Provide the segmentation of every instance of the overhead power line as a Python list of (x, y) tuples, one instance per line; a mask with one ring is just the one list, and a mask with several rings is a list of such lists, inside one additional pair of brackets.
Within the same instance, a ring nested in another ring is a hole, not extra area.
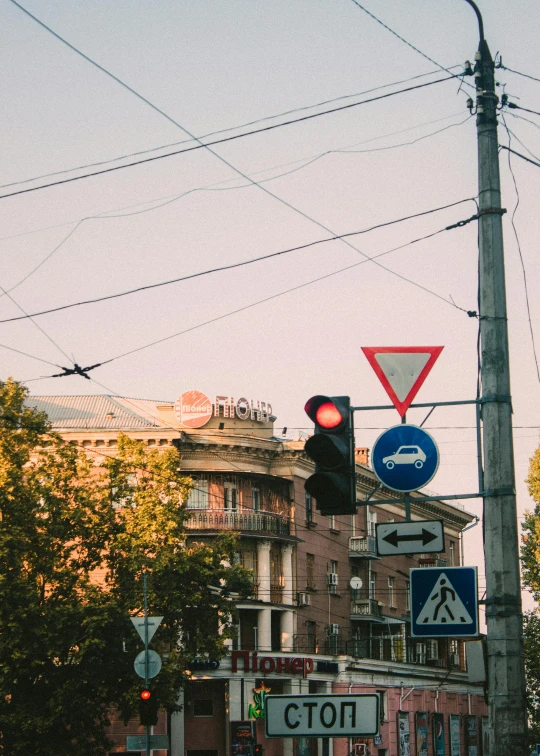
[[(90, 220), (106, 220), (129, 217), (153, 211), (164, 207), (199, 191), (233, 191), (253, 186), (253, 179), (251, 178), (248, 184), (239, 184), (235, 186), (222, 186), (236, 179), (229, 179), (201, 187), (192, 188), (178, 195), (169, 196), (160, 204), (150, 207), (123, 213), (105, 215), (105, 214), (86, 216), (78, 220), (76, 224), (58, 244), (37, 264), (26, 274), (6, 291), (7, 295), (25, 282), (47, 262), (84, 223)], [(474, 116), (470, 115), (458, 123), (449, 125), (407, 142), (376, 148), (357, 150), (353, 148), (366, 142), (362, 142), (345, 147), (328, 150), (313, 157), (305, 158), (303, 165), (298, 165), (299, 161), (295, 161), (266, 169), (255, 174), (260, 175), (272, 170), (289, 165), (297, 166), (286, 172), (258, 180), (258, 184), (268, 183), (306, 168), (325, 156), (333, 154), (364, 154), (376, 151), (383, 151), (411, 145), (447, 130), (464, 124)], [(381, 137), (377, 137), (364, 141), (372, 141)], [(126, 208), (139, 206), (140, 205), (133, 205)], [(0, 298), (5, 295), (1, 293)]]
[[(247, 185), (227, 187), (222, 185), (232, 183), (238, 179), (230, 178), (195, 188), (181, 194), (168, 195), (110, 209), (102, 211), (96, 215), (86, 216), (61, 223), (43, 227), (36, 228), (5, 236), (0, 236), (0, 242), (75, 224), (82, 220), (112, 218), (147, 212), (160, 208), (195, 191), (231, 191), (235, 189), (243, 188)], [(396, 131), (378, 135), (346, 146), (333, 148), (322, 153), (319, 153), (265, 168), (252, 174), (252, 176), (259, 176), (274, 170), (304, 163), (300, 168), (306, 167), (314, 161), (328, 154), (343, 154), (355, 147), (371, 142), (380, 140), (447, 120), (462, 115), (462, 111), (444, 117), (413, 125)], [(459, 126), (467, 121), (462, 121), (455, 124), (451, 124), (412, 141), (390, 145), (386, 149), (391, 149), (416, 143), (419, 139), (425, 139), (438, 134), (445, 130)], [(285, 173), (265, 179), (261, 179), (259, 183), (280, 178), (289, 174)], [(133, 213), (120, 213), (119, 211), (132, 209), (133, 208), (143, 208)], [(147, 208), (143, 206), (162, 201), (162, 204)], [(528, 120), (514, 114), (510, 114), (515, 118)], [(110, 215), (110, 213), (118, 213), (118, 215)]]
[(500, 149), (503, 149), (508, 151), (508, 152), (521, 158), (527, 162), (532, 164), (536, 166), (536, 167), (540, 167), (540, 163), (533, 160), (527, 157), (521, 153), (514, 150), (507, 146), (503, 145), (499, 145)]
[[(258, 124), (259, 123), (284, 117), (302, 111), (309, 110), (343, 100), (361, 96), (390, 87), (399, 85), (438, 73), (439, 70), (417, 75), (355, 93), (337, 97), (313, 104), (292, 109), (273, 115), (264, 117), (230, 127), (206, 133), (197, 138), (201, 140)], [(187, 139), (122, 155), (104, 160), (72, 167), (5, 184), (0, 184), (0, 189), (7, 188), (37, 181), (46, 178), (104, 165), (166, 149), (183, 144), (188, 144), (194, 140)], [(463, 67), (455, 64), (447, 70), (451, 70)]]
[(497, 67), (504, 70), (509, 71), (516, 74), (534, 81), (540, 82), (540, 78), (535, 77), (508, 67), (504, 65), (502, 63)]
[[(121, 292), (72, 303), (51, 308), (30, 314), (23, 311), (23, 315), (0, 320), (0, 323), (7, 323), (36, 317), (80, 306), (93, 304), (137, 293), (228, 270), (249, 265), (309, 248), (321, 244), (368, 233), (374, 230), (393, 225), (415, 218), (431, 214), (472, 200), (468, 198), (454, 203), (378, 224), (368, 228), (314, 241), (276, 252), (271, 253), (246, 260), (221, 266), (157, 283), (145, 285)], [(394, 250), (389, 250), (374, 257), (382, 256)], [(422, 239), (428, 238), (434, 234), (430, 234)], [(367, 262), (375, 258), (368, 258)], [(439, 233), (447, 228), (434, 233)]]
[[(449, 73), (449, 69), (443, 66), (414, 45), (393, 29), (365, 7), (358, 2), (358, 0), (351, 0), (356, 6), (384, 28), (410, 48), (436, 66), (441, 70)], [(467, 82), (463, 82), (469, 86), (473, 86)]]
[[(253, 130), (203, 143), (199, 143), (193, 146), (160, 155), (149, 157), (121, 165), (111, 167), (88, 173), (51, 182), (37, 186), (18, 190), (0, 195), (0, 199), (5, 199), (11, 197), (73, 182), (155, 161), (209, 147), (290, 125), (340, 111), (371, 103), (380, 100), (426, 87), (460, 77), (455, 74), (444, 78), (406, 88), (357, 102), (341, 106), (324, 111)], [(193, 140), (200, 141), (197, 137), (192, 136)], [(150, 104), (145, 98), (141, 99)], [(158, 111), (168, 118), (162, 111)], [(17, 5), (14, 0), (9, 0)], [(129, 90), (135, 93), (129, 86)], [(100, 68), (99, 64), (95, 64)]]
[[(139, 352), (177, 337), (211, 324), (225, 319), (231, 316), (311, 285), (357, 267), (368, 262), (375, 261), (376, 258), (432, 237), (451, 229), (460, 227), (478, 217), (474, 215), (472, 218), (457, 223), (399, 246), (353, 264), (328, 273), (259, 300), (219, 315), (175, 333), (127, 351), (107, 360), (103, 360), (87, 370), (110, 363), (117, 360)], [(411, 283), (422, 290), (436, 297), (452, 307), (469, 315), (473, 314), (468, 311), (420, 284), (413, 282), (397, 273), (390, 270), (397, 277)], [(44, 376), (48, 378), (57, 376)], [(461, 200), (465, 202), (471, 200)]]

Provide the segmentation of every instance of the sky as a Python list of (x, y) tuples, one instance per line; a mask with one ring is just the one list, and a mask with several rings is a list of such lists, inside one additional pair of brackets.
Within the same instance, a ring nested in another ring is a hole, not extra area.
[[(291, 434), (310, 431), (302, 406), (312, 394), (350, 395), (353, 405), (388, 404), (388, 398), (361, 351), (361, 346), (440, 345), (445, 348), (416, 400), (424, 402), (475, 398), (477, 321), (465, 312), (477, 309), (477, 223), (443, 230), (474, 215), (477, 189), (476, 128), (467, 108), (471, 79), (440, 81), (461, 72), (478, 47), (478, 30), (474, 13), (465, 0), (365, 0), (291, 0), (107, 1), (27, 0), (23, 6), (58, 35), (116, 77), (115, 81), (32, 19), (10, 0), (0, 5), (0, 44), (5, 108), (0, 123), (0, 294), (0, 320), (228, 266), (355, 231), (366, 233), (310, 246), (262, 261), (114, 299), (0, 325), (1, 377), (25, 381), (32, 395), (112, 393), (127, 397), (174, 400), (186, 389), (271, 402), (280, 428)], [(539, 377), (531, 334), (540, 335), (540, 284), (537, 249), (540, 221), (536, 207), (540, 184), (539, 168), (503, 150), (500, 155), (504, 224), (518, 508), (520, 519), (531, 504), (525, 484), (529, 459), (538, 444)], [(534, 161), (540, 153), (540, 82), (520, 74), (540, 78), (539, 5), (533, 0), (483, 2), (486, 41), (508, 69), (497, 69), (498, 92), (531, 112), (506, 109), (500, 119), (499, 140)], [(478, 491), (473, 409), (438, 408), (425, 423), (440, 447), (441, 465), (429, 488), (446, 495)], [(229, 141), (75, 181), (64, 180), (199, 145), (192, 136), (218, 140), (351, 104), (355, 106)], [(393, 411), (356, 413), (356, 445), (371, 447), (381, 431), (400, 421)], [(479, 585), (485, 587), (480, 526), (465, 536), (465, 563), (479, 565)], [(106, 362), (84, 377), (45, 378), (76, 362), (83, 367)], [(467, 511), (481, 516), (481, 500), (461, 501)], [(412, 410), (407, 421), (422, 423), (425, 411)]]

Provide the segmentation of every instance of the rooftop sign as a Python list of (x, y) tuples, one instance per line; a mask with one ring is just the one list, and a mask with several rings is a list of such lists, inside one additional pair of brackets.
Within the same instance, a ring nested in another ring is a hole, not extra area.
[(190, 390), (182, 393), (174, 405), (174, 413), (182, 425), (189, 428), (200, 428), (207, 424), (213, 416), (228, 418), (237, 418), (244, 421), (253, 420), (259, 422), (268, 423), (272, 414), (272, 407), (269, 403), (257, 400), (249, 400), (243, 397), (236, 400), (232, 397), (226, 396), (216, 396), (214, 402), (205, 394), (197, 390)]

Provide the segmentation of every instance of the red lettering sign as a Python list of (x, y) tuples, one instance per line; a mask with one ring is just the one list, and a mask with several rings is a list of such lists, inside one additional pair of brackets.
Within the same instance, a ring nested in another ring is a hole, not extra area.
[[(312, 658), (308, 658), (296, 657), (291, 659), (290, 657), (273, 657), (265, 656), (258, 659), (258, 652), (238, 651), (232, 651), (232, 672), (242, 671), (247, 672), (259, 672), (266, 674), (275, 672), (289, 674), (302, 674), (305, 678), (314, 671), (314, 662)], [(239, 670), (238, 665), (240, 659), (243, 663), (242, 669)]]

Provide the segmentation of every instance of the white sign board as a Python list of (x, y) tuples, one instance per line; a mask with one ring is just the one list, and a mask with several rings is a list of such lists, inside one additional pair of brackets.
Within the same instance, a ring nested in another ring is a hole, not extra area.
[(266, 714), (266, 737), (336, 737), (373, 736), (379, 732), (379, 697), (375, 694), (327, 695), (307, 694), (305, 695), (285, 695), (267, 696), (265, 700)]
[(434, 552), (439, 553), (444, 551), (444, 529), (442, 520), (435, 520), (431, 521), (421, 521), (382, 523), (376, 524), (376, 533), (377, 551), (380, 556)]
[(148, 628), (148, 642), (149, 644), (163, 619), (163, 616), (157, 617), (150, 617), (138, 616), (130, 618), (143, 643), (145, 642), (145, 621), (147, 622)]
[[(160, 672), (162, 665), (161, 657), (154, 650), (148, 650), (148, 652), (143, 651), (138, 654), (134, 661), (134, 668), (137, 675), (142, 678), (148, 677), (150, 680)], [(146, 654), (148, 654), (148, 663), (147, 676), (146, 674)]]
[[(127, 736), (126, 745), (128, 751), (146, 751), (146, 735), (136, 735), (134, 736)], [(167, 750), (169, 747), (169, 736), (161, 734), (162, 735), (150, 735), (149, 740), (150, 750)]]

